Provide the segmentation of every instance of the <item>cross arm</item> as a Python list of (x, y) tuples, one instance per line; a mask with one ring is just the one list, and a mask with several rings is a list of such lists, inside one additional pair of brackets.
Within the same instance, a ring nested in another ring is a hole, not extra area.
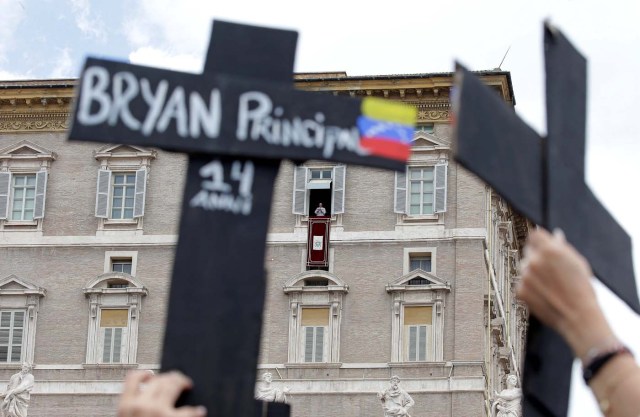
[(488, 183), (519, 212), (537, 224), (543, 223), (542, 139), (516, 115), (514, 111), (503, 103), (499, 96), (461, 65), (457, 65), (457, 77), (454, 107), (455, 113), (454, 151), (458, 162)]
[(401, 170), (409, 154), (417, 109), (397, 103), (371, 98), (362, 100), (332, 96), (296, 90), (286, 84), (218, 73), (203, 75), (184, 73), (91, 58), (86, 63), (81, 76), (70, 139), (152, 146), (181, 152), (297, 160), (319, 159)]

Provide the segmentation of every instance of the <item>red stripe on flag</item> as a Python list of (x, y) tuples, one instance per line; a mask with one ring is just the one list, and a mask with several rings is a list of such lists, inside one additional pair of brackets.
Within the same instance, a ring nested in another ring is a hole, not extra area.
[(378, 138), (362, 137), (360, 141), (361, 147), (369, 151), (373, 155), (381, 156), (402, 161), (406, 161), (410, 155), (411, 146), (394, 140), (386, 140), (383, 138)]

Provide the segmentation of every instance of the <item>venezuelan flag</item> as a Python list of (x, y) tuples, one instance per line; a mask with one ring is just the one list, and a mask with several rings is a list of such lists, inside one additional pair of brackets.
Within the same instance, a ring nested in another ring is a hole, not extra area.
[(412, 107), (402, 104), (376, 98), (366, 98), (362, 100), (361, 111), (362, 115), (358, 117), (356, 124), (360, 133), (360, 146), (372, 155), (403, 161), (407, 160), (410, 154), (412, 138), (417, 117), (417, 110)]

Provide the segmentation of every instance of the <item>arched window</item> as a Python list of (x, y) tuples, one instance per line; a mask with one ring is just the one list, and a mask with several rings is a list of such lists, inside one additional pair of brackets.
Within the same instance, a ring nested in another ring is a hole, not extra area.
[(132, 364), (136, 363), (139, 316), (142, 305), (142, 297), (148, 295), (148, 290), (130, 274), (121, 272), (110, 272), (101, 275), (89, 281), (84, 289), (85, 294), (89, 300), (89, 308), (90, 316), (88, 330), (87, 357), (85, 361), (89, 364)]
[(289, 332), (289, 346), (288, 359), (289, 363), (339, 363), (340, 328), (343, 297), (348, 291), (348, 286), (341, 280), (331, 273), (319, 270), (313, 270), (301, 273), (288, 281), (283, 289), (290, 299)]

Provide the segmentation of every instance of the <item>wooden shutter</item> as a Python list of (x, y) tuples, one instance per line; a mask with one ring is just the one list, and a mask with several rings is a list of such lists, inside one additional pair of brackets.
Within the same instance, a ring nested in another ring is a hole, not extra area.
[(394, 212), (396, 213), (407, 214), (407, 186), (406, 171), (404, 172), (395, 172), (395, 182), (394, 205)]
[(123, 328), (119, 327), (120, 328), (114, 328), (114, 337), (113, 348), (112, 363), (120, 363), (122, 354), (122, 346), (124, 338), (123, 335)]
[(46, 170), (42, 170), (36, 173), (35, 200), (34, 219), (40, 219), (44, 217), (45, 205), (46, 193), (47, 179), (48, 175)]
[(305, 332), (304, 355), (304, 362), (313, 362), (313, 351), (314, 327), (305, 327)]
[(306, 215), (308, 210), (307, 207), (308, 204), (307, 199), (307, 193), (306, 186), (307, 182), (308, 170), (306, 167), (296, 166), (294, 169), (294, 176), (293, 199), (293, 214)]
[(102, 218), (108, 218), (109, 199), (109, 195), (111, 184), (111, 171), (107, 170), (100, 169), (98, 173), (97, 183), (95, 216)]
[(408, 360), (411, 361), (415, 361), (416, 359), (417, 335), (417, 326), (409, 326), (408, 356)]
[(144, 216), (145, 201), (147, 172), (146, 168), (142, 168), (136, 171), (135, 181), (134, 204), (134, 210), (133, 217), (135, 218)]
[(316, 336), (315, 345), (315, 355), (314, 362), (324, 362), (324, 327), (315, 327), (315, 338)]
[(103, 344), (103, 354), (102, 363), (111, 363), (111, 355), (113, 328), (103, 328), (104, 333)]
[(338, 165), (333, 168), (333, 179), (332, 214), (340, 214), (344, 213), (345, 209), (345, 191), (346, 169), (346, 165)]
[(0, 172), (0, 219), (7, 219), (8, 217), (9, 198), (10, 192), (11, 176), (11, 172)]
[(427, 326), (423, 325), (418, 326), (418, 356), (417, 360), (422, 361), (426, 361), (427, 334)]
[(446, 211), (447, 189), (447, 163), (435, 165), (435, 171), (434, 169), (435, 176), (434, 181), (435, 187), (434, 186), (435, 199), (434, 197), (435, 202), (434, 213), (441, 213)]

